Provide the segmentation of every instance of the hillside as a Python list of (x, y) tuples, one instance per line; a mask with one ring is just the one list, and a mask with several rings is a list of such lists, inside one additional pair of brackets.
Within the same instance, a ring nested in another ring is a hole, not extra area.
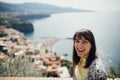
[(62, 7), (60, 7), (52, 5), (40, 3), (28, 3), (16, 4), (12, 4), (8, 3), (0, 2), (0, 12), (7, 12), (18, 11), (22, 12), (35, 13), (50, 13), (48, 14), (53, 13), (65, 12), (80, 11), (88, 11), (86, 10), (82, 10), (70, 8)]
[(17, 5), (7, 3), (1, 2), (0, 3), (0, 12), (12, 12), (21, 11), (17, 6)]
[[(82, 10), (70, 8), (62, 7), (60, 7), (48, 4), (38, 3), (23, 3), (15, 4), (0, 2), (0, 25), (5, 25), (9, 27), (11, 27), (18, 30), (22, 32), (30, 32), (34, 31), (33, 26), (32, 24), (26, 22), (28, 21), (26, 20), (33, 19), (38, 19), (50, 17), (50, 15), (55, 13), (70, 12), (78, 12), (89, 11), (87, 10)], [(22, 21), (23, 23), (20, 22)], [(25, 19), (26, 21), (24, 21)], [(28, 27), (28, 31), (27, 29)]]

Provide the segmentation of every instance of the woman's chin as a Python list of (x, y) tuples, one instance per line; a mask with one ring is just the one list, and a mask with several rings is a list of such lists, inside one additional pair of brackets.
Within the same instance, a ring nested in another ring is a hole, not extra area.
[(83, 54), (78, 54), (79, 57), (83, 57)]

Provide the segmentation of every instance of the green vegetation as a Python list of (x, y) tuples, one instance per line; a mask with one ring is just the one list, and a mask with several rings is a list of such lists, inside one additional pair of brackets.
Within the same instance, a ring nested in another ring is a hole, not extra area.
[(23, 20), (17, 19), (5, 18), (0, 18), (0, 25), (4, 25), (9, 26), (12, 24), (21, 24), (26, 22)]
[(35, 70), (31, 60), (30, 58), (22, 57), (17, 57), (13, 59), (11, 59), (5, 63), (3, 64), (0, 60), (0, 76), (6, 76), (10, 77), (14, 76), (19, 77), (29, 77), (27, 76), (32, 77), (41, 77), (42, 76), (41, 72), (39, 72)]
[(45, 50), (46, 55), (49, 51), (48, 49), (45, 49)]
[(33, 25), (30, 23), (26, 21), (21, 19), (7, 18), (0, 18), (0, 25), (3, 25), (7, 27), (8, 28), (12, 28), (24, 33), (31, 32), (35, 31), (34, 30)]
[(62, 62), (62, 66), (66, 66), (69, 71), (69, 72), (72, 78), (73, 74), (73, 69), (72, 62), (71, 62), (67, 60), (63, 60)]
[(109, 70), (107, 72), (107, 76), (110, 78), (120, 78), (120, 70), (119, 72), (120, 69), (120, 65), (118, 71), (115, 67), (111, 66), (110, 66)]

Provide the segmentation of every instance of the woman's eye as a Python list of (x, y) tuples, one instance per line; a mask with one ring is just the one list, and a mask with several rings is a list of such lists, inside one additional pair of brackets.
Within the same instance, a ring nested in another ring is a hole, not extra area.
[(79, 43), (79, 41), (77, 40), (74, 41), (77, 43)]
[(85, 44), (89, 42), (86, 40), (82, 42), (85, 43)]

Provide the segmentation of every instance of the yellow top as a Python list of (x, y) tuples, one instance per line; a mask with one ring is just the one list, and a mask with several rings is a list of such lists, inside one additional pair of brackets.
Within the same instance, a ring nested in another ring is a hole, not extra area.
[(84, 67), (86, 60), (87, 59), (81, 58), (79, 64), (76, 66), (75, 71), (75, 75), (77, 80), (85, 80), (87, 78), (88, 72), (88, 68), (84, 68)]

